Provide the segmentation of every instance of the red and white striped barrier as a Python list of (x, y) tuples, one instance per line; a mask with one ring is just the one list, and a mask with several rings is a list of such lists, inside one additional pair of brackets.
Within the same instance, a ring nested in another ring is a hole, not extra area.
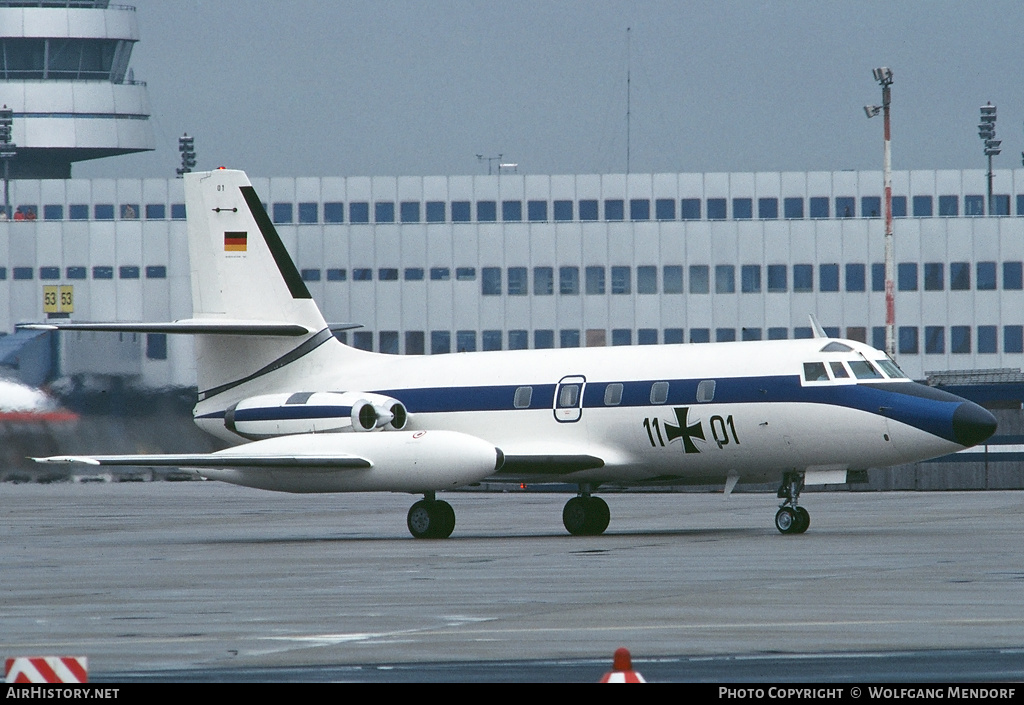
[(600, 683), (647, 683), (642, 675), (638, 672), (632, 669), (631, 655), (627, 648), (620, 648), (615, 651), (613, 659), (613, 670), (607, 673), (601, 678)]
[(86, 683), (88, 679), (87, 657), (48, 657), (21, 657), (6, 659), (5, 683)]

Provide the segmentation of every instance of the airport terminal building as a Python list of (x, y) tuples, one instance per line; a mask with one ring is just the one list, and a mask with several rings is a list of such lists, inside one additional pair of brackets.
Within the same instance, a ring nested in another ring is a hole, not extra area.
[[(810, 336), (809, 313), (816, 316), (828, 333), (884, 347), (884, 228), (881, 173), (876, 171), (396, 177), (253, 178), (253, 184), (328, 321), (363, 325), (340, 335), (357, 347), (392, 354), (438, 354), (482, 350), (730, 341)], [(11, 183), (12, 220), (0, 223), (0, 329), (13, 334), (15, 323), (56, 317), (80, 320), (160, 321), (191, 315), (182, 181), (171, 179), (16, 180)], [(895, 172), (893, 177), (896, 267), (897, 360), (907, 373), (918, 380), (933, 370), (1023, 367), (1024, 344), (1024, 170), (997, 171), (990, 214), (984, 170)], [(127, 376), (146, 386), (193, 386), (190, 340), (152, 335), (101, 343), (102, 334), (64, 335), (57, 374), (99, 373)]]

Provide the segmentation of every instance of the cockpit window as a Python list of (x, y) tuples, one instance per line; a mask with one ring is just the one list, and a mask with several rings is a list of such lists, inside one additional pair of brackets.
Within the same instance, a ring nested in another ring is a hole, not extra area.
[(891, 378), (896, 379), (906, 379), (907, 375), (892, 361), (888, 359), (884, 359), (882, 360), (877, 360), (876, 364), (881, 367), (884, 372)]
[(833, 377), (837, 379), (846, 379), (850, 376), (842, 362), (833, 361), (829, 363)]
[(825, 345), (821, 350), (821, 352), (852, 352), (852, 348), (842, 343), (833, 341)]
[(859, 360), (849, 362), (850, 368), (857, 379), (879, 379), (883, 378), (881, 373), (868, 362)]
[(824, 363), (820, 362), (808, 362), (803, 364), (805, 381), (811, 382), (824, 381), (828, 381), (829, 377)]

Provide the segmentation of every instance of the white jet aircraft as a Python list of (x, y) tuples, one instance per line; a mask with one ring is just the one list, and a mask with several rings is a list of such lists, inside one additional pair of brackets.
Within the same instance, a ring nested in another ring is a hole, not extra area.
[(572, 483), (580, 489), (563, 510), (564, 527), (573, 535), (600, 535), (609, 524), (609, 505), (593, 494), (601, 485), (724, 484), (727, 494), (739, 483), (781, 482), (775, 525), (782, 534), (802, 534), (809, 526), (809, 514), (797, 501), (804, 485), (846, 482), (849, 473), (949, 454), (977, 444), (995, 433), (996, 419), (982, 407), (951, 394), (910, 381), (884, 353), (858, 342), (821, 337), (778, 341), (460, 353), (429, 356), (398, 356), (370, 353), (344, 345), (332, 334), (244, 172), (223, 169), (184, 176), (194, 317), (170, 323), (59, 323), (41, 328), (194, 334), (199, 394), (193, 417), (200, 428), (238, 445), (213, 454), (50, 457), (40, 461), (110, 465), (190, 467), (205, 478), (264, 489), (291, 492), (391, 491), (425, 495), (408, 510), (408, 529), (417, 538), (448, 538), (455, 526), (454, 510), (435, 493), (487, 480)]

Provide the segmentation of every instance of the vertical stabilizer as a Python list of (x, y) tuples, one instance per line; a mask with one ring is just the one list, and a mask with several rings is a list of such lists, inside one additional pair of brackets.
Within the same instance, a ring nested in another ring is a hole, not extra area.
[(325, 343), (336, 349), (343, 347), (335, 340), (246, 175), (241, 171), (223, 169), (185, 175), (185, 186), (193, 308), (193, 318), (200, 321), (286, 323), (303, 325), (310, 333), (298, 337), (223, 335), (200, 335), (196, 337), (197, 374), (201, 401), (263, 378), (273, 372), (277, 381), (288, 374), (284, 367), (305, 357)]

